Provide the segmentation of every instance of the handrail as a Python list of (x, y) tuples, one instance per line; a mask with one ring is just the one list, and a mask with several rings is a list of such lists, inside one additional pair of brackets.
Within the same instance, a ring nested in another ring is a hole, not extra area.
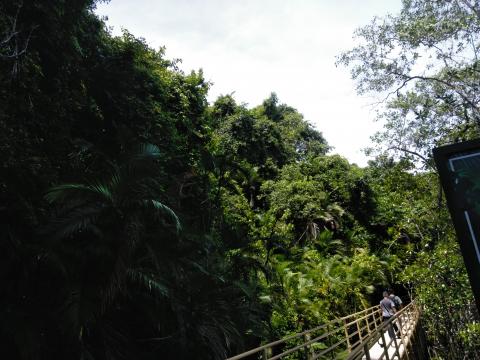
[[(370, 360), (370, 348), (381, 339), (385, 345), (383, 353), (380, 359), (392, 360), (388, 353), (394, 348), (393, 356), (399, 359), (407, 352), (409, 337), (413, 332), (419, 317), (419, 312), (414, 302), (412, 302), (393, 316), (389, 321), (383, 322), (382, 313), (379, 305), (368, 308), (352, 314), (335, 319), (329, 322), (266, 344), (229, 358), (225, 360), (240, 360), (256, 354), (263, 360), (277, 360), (300, 351), (304, 353), (307, 360), (314, 360), (329, 354), (333, 360), (338, 353), (346, 354), (341, 358), (354, 359), (363, 359)], [(384, 333), (395, 322), (400, 324), (400, 338), (398, 342), (395, 337), (386, 342)], [(321, 344), (322, 348), (317, 350), (314, 344)]]
[[(416, 326), (420, 316), (420, 310), (413, 300), (412, 302), (398, 312), (387, 321), (383, 322), (378, 328), (377, 331), (366, 337), (359, 346), (352, 350), (346, 360), (361, 359), (365, 358), (369, 360), (372, 345), (376, 343), (381, 339), (384, 346), (382, 348), (383, 350), (380, 359), (388, 359), (395, 358), (399, 359), (405, 356), (408, 360), (411, 355), (408, 351), (408, 345), (416, 329)], [(400, 325), (399, 328), (400, 337), (399, 335), (400, 344), (398, 344), (396, 337), (390, 338), (388, 342), (385, 339), (385, 334), (390, 326), (395, 322)]]
[[(226, 360), (239, 360), (251, 355), (263, 352), (262, 356), (266, 359), (265, 354), (265, 350), (270, 350), (277, 346), (292, 340), (301, 338), (320, 331), (332, 325), (341, 323), (341, 331), (344, 328), (348, 328), (352, 325), (356, 324), (360, 321), (367, 319), (373, 315), (373, 316), (380, 311), (380, 305), (371, 307), (352, 314), (335, 319), (325, 324), (320, 325), (311, 329), (306, 330), (269, 343), (250, 350), (241, 354), (229, 358)], [(297, 348), (296, 351), (320, 340), (315, 338), (312, 340), (307, 341)], [(277, 359), (282, 357), (278, 357), (272, 358), (270, 357), (267, 359), (272, 360)], [(279, 355), (287, 355), (285, 352)], [(336, 329), (334, 332), (338, 331), (340, 329)], [(353, 337), (351, 333), (349, 337)], [(289, 355), (291, 352), (288, 352)]]

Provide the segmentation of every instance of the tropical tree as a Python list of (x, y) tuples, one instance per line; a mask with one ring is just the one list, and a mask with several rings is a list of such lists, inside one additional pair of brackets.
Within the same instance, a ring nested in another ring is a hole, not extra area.
[(360, 94), (369, 93), (378, 93), (385, 101), (385, 109), (381, 111), (379, 118), (385, 122), (384, 130), (380, 131), (375, 138), (378, 143), (383, 145), (382, 149), (403, 156), (411, 157), (431, 167), (431, 151), (433, 147), (450, 142), (455, 142), (478, 136), (480, 123), (478, 81), (480, 73), (478, 60), (480, 40), (479, 36), (480, 16), (480, 6), (477, 2), (468, 0), (442, 1), (418, 0), (404, 0), (399, 14), (374, 19), (371, 24), (358, 29), (355, 34), (359, 45), (339, 56), (338, 63), (351, 67), (351, 75), (357, 82), (357, 89)]
[[(156, 146), (149, 144), (142, 146), (121, 165), (111, 164), (111, 171), (106, 171), (105, 178), (91, 180), (84, 183), (64, 184), (53, 187), (45, 194), (46, 200), (57, 207), (57, 214), (45, 231), (57, 256), (61, 255), (72, 296), (67, 301), (65, 312), (75, 319), (73, 333), (77, 334), (80, 344), (94, 318), (104, 313), (124, 289), (128, 277), (135, 281), (144, 281), (146, 286), (156, 286), (162, 288), (149, 274), (143, 274), (136, 264), (138, 251), (152, 241), (174, 241), (180, 228), (180, 221), (174, 211), (162, 202), (163, 188), (155, 176), (158, 172), (154, 162), (161, 154)], [(155, 261), (155, 255), (150, 251), (151, 261)]]

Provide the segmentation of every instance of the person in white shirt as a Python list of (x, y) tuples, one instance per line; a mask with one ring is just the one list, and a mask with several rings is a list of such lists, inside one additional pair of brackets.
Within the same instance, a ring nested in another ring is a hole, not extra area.
[[(383, 322), (385, 322), (389, 321), (391, 317), (395, 314), (396, 310), (394, 302), (390, 299), (388, 291), (384, 291), (383, 294), (383, 298), (380, 302), (380, 307), (382, 311)], [(395, 336), (395, 332), (393, 327), (393, 323), (388, 326), (388, 334), (392, 340)]]

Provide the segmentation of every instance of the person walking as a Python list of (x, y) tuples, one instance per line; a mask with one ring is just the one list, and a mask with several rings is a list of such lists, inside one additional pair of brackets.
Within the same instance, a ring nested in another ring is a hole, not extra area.
[[(394, 303), (396, 310), (396, 311), (400, 311), (403, 307), (403, 303), (400, 297), (394, 294), (394, 290), (393, 289), (389, 289), (389, 296), (390, 300)], [(400, 316), (397, 316), (397, 320), (398, 324), (394, 322), (393, 325), (396, 334), (399, 335), (402, 333), (398, 330), (402, 328), (402, 321), (401, 319), (402, 315), (398, 315)]]
[(390, 298), (393, 302), (397, 311), (401, 310), (403, 307), (403, 303), (400, 297), (394, 294), (394, 290), (393, 289), (389, 289), (389, 296)]
[[(390, 299), (389, 294), (386, 290), (383, 293), (383, 298), (380, 302), (380, 306), (382, 311), (383, 322), (385, 322), (389, 321), (391, 317), (395, 314), (396, 310), (394, 302)], [(394, 339), (395, 335), (395, 333), (392, 322), (388, 326), (387, 330), (389, 335), (391, 339)]]

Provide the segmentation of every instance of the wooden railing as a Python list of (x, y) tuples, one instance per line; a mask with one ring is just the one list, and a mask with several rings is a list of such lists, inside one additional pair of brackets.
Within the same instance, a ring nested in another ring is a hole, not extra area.
[[(284, 359), (305, 359), (309, 360), (322, 359), (364, 359), (368, 360), (381, 359), (391, 360), (400, 359), (408, 355), (408, 347), (411, 336), (414, 332), (419, 315), (418, 307), (412, 302), (393, 317), (387, 322), (383, 322), (382, 313), (379, 306), (375, 306), (347, 316), (339, 318), (309, 330), (304, 331), (264, 345), (232, 357), (226, 360), (255, 359), (269, 360)], [(394, 322), (398, 327), (399, 339), (388, 337), (385, 333)], [(381, 357), (377, 357), (378, 348), (380, 343), (384, 345)]]
[[(413, 302), (403, 309), (396, 313), (394, 317), (380, 325), (375, 332), (364, 338), (361, 344), (353, 349), (349, 354), (347, 358), (349, 360), (365, 359), (366, 360), (380, 360), (405, 359), (412, 360), (422, 358), (426, 347), (422, 342), (422, 337), (418, 327), (420, 312), (418, 306)], [(397, 331), (393, 337), (388, 336), (389, 328)], [(415, 345), (416, 349), (411, 345)]]

